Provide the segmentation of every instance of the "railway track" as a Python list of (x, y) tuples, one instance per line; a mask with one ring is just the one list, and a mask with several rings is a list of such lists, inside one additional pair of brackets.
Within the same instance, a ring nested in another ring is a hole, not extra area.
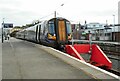
[[(107, 53), (107, 57), (110, 59), (117, 60), (115, 61), (120, 61), (120, 57), (119, 59), (120, 55), (120, 52), (111, 51), (105, 50), (103, 50), (106, 55)], [(109, 70), (106, 71), (108, 71), (119, 76), (120, 76), (120, 71), (113, 69)], [(114, 57), (113, 58), (113, 56), (114, 56)], [(106, 70), (106, 69), (105, 68), (105, 70)]]
[(120, 59), (118, 58), (116, 58), (108, 56), (108, 58), (120, 61)]
[(105, 70), (110, 72), (116, 75), (120, 76), (120, 72), (113, 69), (109, 70), (106, 70), (105, 68)]
[(110, 51), (106, 50), (102, 50), (106, 53), (105, 54), (115, 55), (120, 56), (120, 52)]
[[(108, 58), (120, 61), (120, 53), (118, 52), (105, 51), (104, 52), (108, 57)], [(113, 58), (113, 56), (114, 56), (114, 57)]]

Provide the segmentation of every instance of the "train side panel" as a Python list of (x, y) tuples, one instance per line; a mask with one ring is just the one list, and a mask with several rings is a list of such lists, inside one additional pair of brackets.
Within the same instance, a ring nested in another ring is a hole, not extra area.
[(51, 19), (46, 21), (42, 21), (34, 26), (32, 26), (28, 28), (21, 30), (23, 31), (18, 32), (16, 36), (17, 36), (17, 38), (25, 39), (31, 41), (35, 42), (49, 46), (56, 48), (57, 48), (61, 45), (69, 44), (68, 43), (68, 42), (71, 38), (72, 31), (71, 30), (71, 26), (69, 21), (63, 18), (53, 18)]
[(35, 26), (27, 28), (25, 34), (25, 39), (30, 41), (34, 41), (35, 43), (36, 39), (36, 24)]

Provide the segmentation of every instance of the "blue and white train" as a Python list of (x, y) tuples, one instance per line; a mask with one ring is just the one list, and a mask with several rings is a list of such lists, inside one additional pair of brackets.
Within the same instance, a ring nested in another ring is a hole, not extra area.
[(56, 48), (60, 47), (62, 45), (68, 44), (72, 37), (72, 31), (70, 21), (66, 20), (68, 19), (62, 18), (52, 18), (52, 19), (44, 21), (43, 21), (39, 23), (34, 26), (32, 26), (28, 28), (22, 30), (16, 33), (16, 38), (24, 39), (27, 40), (42, 44)]

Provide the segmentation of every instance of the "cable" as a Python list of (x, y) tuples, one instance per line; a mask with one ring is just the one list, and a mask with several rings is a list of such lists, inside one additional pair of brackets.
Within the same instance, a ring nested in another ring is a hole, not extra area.
[(41, 17), (40, 19), (42, 19), (50, 16), (51, 15), (55, 14), (53, 13), (50, 14), (46, 16)]

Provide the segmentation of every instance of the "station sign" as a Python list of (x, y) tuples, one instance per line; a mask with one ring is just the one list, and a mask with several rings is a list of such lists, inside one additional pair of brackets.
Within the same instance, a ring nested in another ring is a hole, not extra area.
[(4, 23), (4, 28), (13, 28), (13, 24), (11, 23)]

